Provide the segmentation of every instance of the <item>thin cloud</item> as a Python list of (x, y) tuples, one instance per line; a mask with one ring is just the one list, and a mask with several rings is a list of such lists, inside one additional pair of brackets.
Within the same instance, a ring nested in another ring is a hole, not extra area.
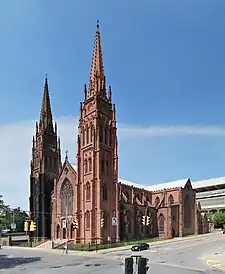
[(119, 129), (119, 133), (121, 137), (132, 138), (137, 138), (160, 137), (173, 136), (186, 135), (190, 135), (215, 136), (225, 136), (225, 127), (215, 126), (187, 126), (183, 125), (171, 126), (153, 126), (147, 127), (133, 126), (122, 124), (120, 124)]
[[(0, 189), (0, 194), (2, 194), (6, 203), (13, 207), (20, 206), (24, 209), (28, 209), (29, 185), (30, 163), (31, 157), (32, 135), (35, 134), (35, 120), (31, 120), (8, 125), (0, 125), (0, 164), (1, 168)], [(214, 136), (225, 136), (225, 128), (213, 126), (164, 126), (142, 127), (122, 124), (118, 124), (119, 141), (125, 140), (134, 137), (138, 147), (140, 144), (140, 139), (145, 138), (149, 138), (157, 136), (167, 137), (168, 136), (191, 135)], [(63, 117), (58, 119), (58, 133), (61, 138), (62, 160), (64, 156), (65, 150), (69, 150), (69, 157), (72, 162), (76, 161), (77, 137), (78, 117)], [(120, 153), (127, 153), (122, 149)]]

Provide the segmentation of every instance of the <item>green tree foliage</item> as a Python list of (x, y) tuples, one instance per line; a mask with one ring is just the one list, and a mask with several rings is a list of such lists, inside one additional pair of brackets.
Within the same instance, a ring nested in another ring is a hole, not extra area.
[(207, 217), (212, 221), (214, 222), (215, 227), (219, 228), (223, 228), (225, 224), (225, 212), (222, 212), (218, 211), (220, 212), (210, 213), (209, 213)]
[(11, 229), (11, 224), (14, 222), (16, 225), (16, 231), (19, 232), (23, 232), (24, 228), (24, 222), (27, 217), (27, 215), (25, 211), (21, 211), (20, 208), (12, 209), (4, 203), (3, 197), (0, 194), (0, 231), (4, 229)]

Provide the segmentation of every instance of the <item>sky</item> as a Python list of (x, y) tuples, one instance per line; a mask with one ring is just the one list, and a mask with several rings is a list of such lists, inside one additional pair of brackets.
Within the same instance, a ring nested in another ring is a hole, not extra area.
[(49, 85), (53, 115), (58, 124), (60, 134), (62, 141), (62, 156), (68, 149), (70, 162), (75, 162), (76, 149), (77, 121), (80, 103), (83, 99), (83, 85), (88, 84), (97, 19), (99, 19), (105, 71), (108, 85), (112, 86), (113, 100), (116, 105), (117, 113), (119, 144), (119, 176), (124, 179), (147, 185), (166, 182), (188, 177), (193, 181), (216, 177), (225, 176), (225, 27), (225, 0), (191, 0), (175, 1), (155, 0), (125, 0), (121, 1), (89, 0), (76, 1), (72, 0), (41, 0), (37, 1), (23, 0), (2, 0), (0, 4), (0, 133), (0, 191), (6, 203), (13, 207), (20, 206), (23, 210), (28, 210), (29, 182), (32, 136), (35, 131), (35, 122), (39, 117), (45, 74), (48, 74)]

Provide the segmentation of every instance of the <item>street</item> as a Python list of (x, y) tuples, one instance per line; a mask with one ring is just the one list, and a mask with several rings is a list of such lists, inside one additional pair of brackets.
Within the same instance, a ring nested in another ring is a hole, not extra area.
[[(70, 252), (66, 255), (60, 251), (54, 250), (31, 249), (19, 248), (5, 248), (0, 251), (0, 272), (9, 273), (16, 273), (20, 272), (25, 274), (30, 273), (34, 274), (49, 273), (75, 273), (99, 273), (97, 274), (105, 273), (109, 274), (112, 273), (117, 274), (124, 273), (122, 263), (122, 259), (135, 253), (128, 250), (122, 250), (112, 251), (108, 250), (104, 253), (94, 253)], [(225, 235), (221, 234), (209, 234), (203, 237), (199, 237), (189, 239), (185, 238), (179, 241), (174, 241), (163, 243), (153, 244), (148, 251), (136, 252), (136, 254), (149, 258), (149, 263), (150, 269), (148, 273), (176, 274), (211, 273), (222, 273), (212, 267), (218, 267), (222, 268), (225, 263), (225, 253), (222, 257), (222, 251), (225, 250)], [(220, 259), (215, 260), (215, 256), (220, 256)]]

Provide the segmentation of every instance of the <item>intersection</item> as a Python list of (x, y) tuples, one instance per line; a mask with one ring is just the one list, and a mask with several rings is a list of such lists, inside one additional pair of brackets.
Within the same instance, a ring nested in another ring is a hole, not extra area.
[[(91, 252), (90, 253), (74, 252), (70, 251), (67, 255), (57, 250), (47, 250), (23, 248), (3, 248), (0, 252), (0, 272), (9, 273), (22, 273), (26, 274), (30, 273), (34, 274), (49, 273), (74, 273), (74, 271), (84, 274), (89, 273), (110, 273), (120, 274), (124, 273), (123, 266), (123, 259), (135, 253), (129, 250), (107, 250), (101, 253)], [(149, 251), (136, 252), (149, 259), (149, 263), (150, 269), (148, 273), (176, 274), (209, 273), (222, 273), (215, 269), (217, 267), (221, 268), (225, 260), (225, 256), (222, 251), (225, 250), (225, 236), (221, 234), (209, 234), (203, 237), (184, 238), (178, 241), (162, 242), (158, 244), (152, 244)]]

